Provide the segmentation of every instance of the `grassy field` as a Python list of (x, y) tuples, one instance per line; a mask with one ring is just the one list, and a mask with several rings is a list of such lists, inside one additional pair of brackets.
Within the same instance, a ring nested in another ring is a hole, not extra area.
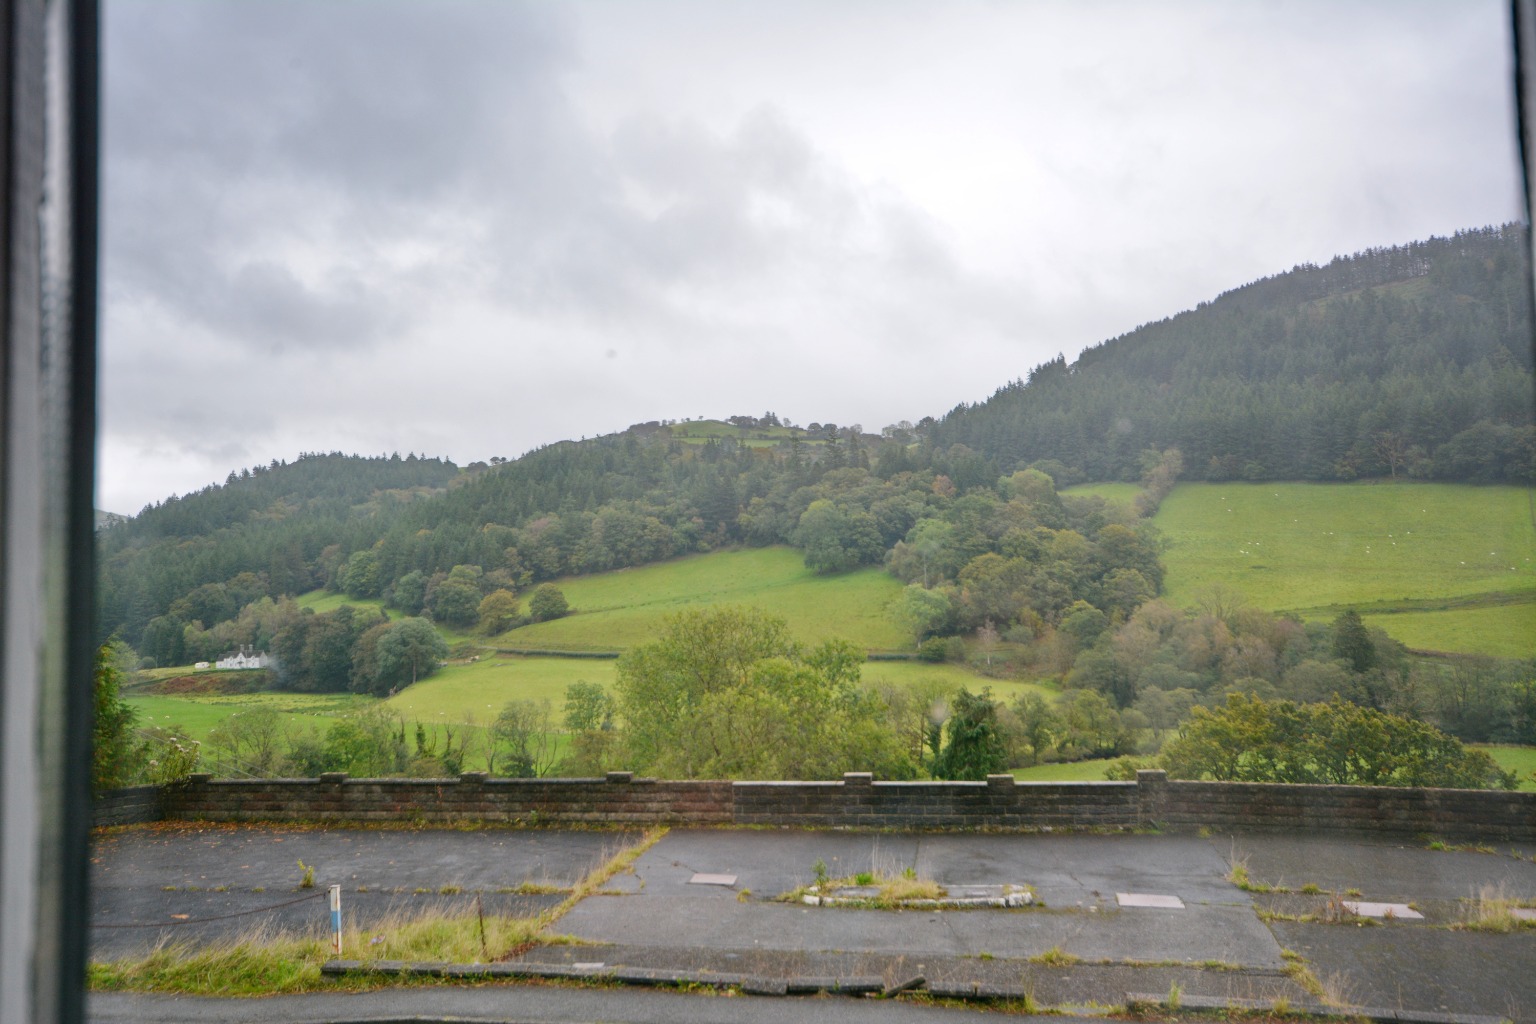
[(1504, 745), (1473, 745), (1473, 749), (1481, 750), (1487, 753), (1506, 771), (1513, 771), (1520, 780), (1519, 789), (1525, 791), (1536, 791), (1536, 747)]
[(1056, 687), (1018, 680), (991, 679), (977, 675), (960, 665), (943, 663), (928, 663), (912, 661), (892, 662), (866, 662), (862, 671), (862, 680), (867, 683), (885, 682), (902, 685), (938, 680), (955, 689), (965, 687), (974, 693), (989, 686), (994, 698), (1008, 702), (1021, 693), (1034, 692), (1053, 700), (1059, 691)]
[(392, 618), (399, 618), (401, 613), (386, 608), (381, 599), (362, 599), (352, 598), (340, 593), (332, 593), (323, 589), (309, 592), (294, 599), (299, 607), (313, 610), (316, 614), (320, 614), (334, 611), (345, 605), (380, 613)]
[(181, 727), (192, 739), (205, 740), (212, 729), (232, 713), (258, 707), (271, 707), (282, 715), (285, 726), (326, 728), (336, 718), (371, 705), (374, 699), (351, 694), (302, 694), (264, 692), (238, 695), (128, 695), (125, 699), (138, 715), (141, 727)]
[(1024, 768), (1013, 769), (1012, 773), (1017, 780), (1028, 782), (1079, 782), (1090, 781), (1101, 782), (1106, 781), (1105, 770), (1114, 763), (1113, 759), (1093, 759), (1075, 762), (1042, 764)]
[(1412, 648), (1536, 657), (1536, 529), (1530, 494), (1521, 488), (1380, 482), (1356, 484), (1180, 484), (1164, 502), (1155, 521), (1165, 537), (1166, 597), (1177, 605), (1192, 606), (1202, 591), (1217, 584), (1264, 608), (1297, 612), (1305, 618), (1328, 619), (1350, 606)]
[(901, 589), (901, 583), (878, 568), (820, 577), (805, 568), (802, 553), (785, 546), (690, 556), (658, 564), (557, 581), (575, 613), (562, 619), (525, 626), (495, 638), (497, 646), (539, 650), (621, 650), (658, 636), (668, 615), (718, 604), (755, 605), (785, 619), (794, 636), (809, 643), (838, 635), (873, 650), (905, 650), (910, 640), (885, 611)]
[(566, 688), (577, 681), (595, 682), (611, 688), (614, 678), (615, 660), (520, 657), (494, 657), (467, 664), (452, 664), (428, 679), (406, 688), (385, 703), (411, 720), (489, 723), (507, 702), (518, 699), (549, 700), (557, 723), (562, 715)]
[(1100, 483), (1083, 484), (1063, 489), (1059, 492), (1064, 495), (1081, 496), (1097, 496), (1129, 506), (1141, 489), (1138, 484), (1118, 482), (1102, 482)]

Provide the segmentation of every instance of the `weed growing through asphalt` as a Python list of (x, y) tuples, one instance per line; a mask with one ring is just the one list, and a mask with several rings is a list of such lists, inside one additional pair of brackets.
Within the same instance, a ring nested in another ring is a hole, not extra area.
[(1473, 930), (1506, 933), (1522, 927), (1536, 927), (1536, 923), (1521, 920), (1514, 915), (1513, 910), (1529, 904), (1510, 897), (1502, 884), (1482, 886), (1475, 897), (1462, 901), (1462, 918), (1454, 927), (1461, 930)]
[(315, 883), (315, 879), (314, 866), (306, 865), (302, 860), (298, 860), (297, 863), (299, 868), (302, 873), (298, 888), (303, 889), (310, 889), (314, 887)]
[[(333, 953), (328, 939), (296, 935), (262, 926), (227, 941), (163, 943), (145, 955), (90, 964), (87, 983), (94, 989), (171, 992), (188, 995), (260, 995), (340, 988), (356, 991), (400, 982), (399, 978), (364, 974), (333, 981), (322, 976), (319, 968)], [(574, 940), (550, 934), (547, 929), (584, 897), (594, 893), (618, 872), (630, 869), (635, 859), (661, 839), (666, 828), (650, 828), (639, 843), (608, 855), (585, 876), (559, 905), (531, 918), (487, 914), (483, 919), (472, 909), (458, 911), (402, 909), (370, 924), (364, 931), (354, 925), (343, 932), (343, 955), (367, 965), (382, 960), (478, 963), (488, 955), (498, 958), (533, 944), (567, 943)]]
[(1080, 956), (1066, 952), (1058, 945), (1052, 947), (1045, 951), (1029, 958), (1029, 962), (1049, 966), (1069, 966), (1081, 962)]

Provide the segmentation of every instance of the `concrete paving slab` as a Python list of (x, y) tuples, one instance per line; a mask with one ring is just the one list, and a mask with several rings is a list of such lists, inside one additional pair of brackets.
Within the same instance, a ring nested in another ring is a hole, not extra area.
[(651, 887), (684, 881), (695, 873), (728, 873), (738, 875), (738, 888), (746, 888), (759, 897), (778, 895), (815, 881), (814, 864), (820, 859), (831, 878), (852, 876), (862, 872), (899, 874), (903, 868), (916, 867), (918, 846), (925, 836), (798, 830), (720, 830), (674, 829), (635, 866)]
[(1309, 968), (1334, 996), (1350, 1005), (1392, 1008), (1422, 1014), (1480, 1014), (1527, 1022), (1536, 1017), (1536, 931), (1522, 929), (1505, 934), (1451, 930), (1408, 923), (1386, 927), (1315, 924), (1274, 921), (1270, 926), (1281, 945), (1310, 961)]
[(1309, 883), (1328, 891), (1360, 890), (1361, 898), (1386, 902), (1416, 902), (1428, 899), (1465, 899), (1484, 889), (1501, 890), (1509, 897), (1536, 898), (1536, 865), (1519, 845), (1503, 844), (1491, 847), (1494, 853), (1481, 853), (1466, 849), (1450, 851), (1430, 850), (1425, 844), (1369, 837), (1245, 834), (1211, 836), (1208, 842), (1219, 855), (1246, 863), (1249, 876), (1256, 881), (1298, 888)]
[[(622, 894), (586, 898), (555, 927), (602, 946), (544, 947), (527, 955), (622, 966), (637, 978), (711, 970), (731, 957), (795, 968), (804, 977), (881, 977), (888, 987), (921, 975), (936, 990), (993, 994), (1028, 991), (1046, 1003), (1117, 1001), (1127, 992), (1159, 992), (1199, 974), (1202, 997), (1304, 1000), (1284, 973), (1282, 946), (1307, 958), (1318, 979), (1348, 1002), (1452, 1019), (1476, 1014), (1536, 1019), (1536, 929), (1502, 935), (1448, 930), (1468, 897), (1488, 885), (1513, 898), (1536, 898), (1536, 865), (1510, 856), (1429, 850), (1367, 838), (1275, 836), (885, 834), (786, 830), (677, 830), (604, 887)], [(634, 837), (620, 834), (493, 830), (478, 833), (189, 827), (110, 831), (95, 850), (98, 902), (91, 914), (105, 923), (187, 914), (188, 925), (159, 924), (151, 934), (212, 935), (204, 916), (297, 897), (298, 859), (317, 865), (317, 899), (283, 910), (324, 932), (323, 885), (333, 880), (347, 885), (347, 907), (381, 914), (391, 899), (452, 900), (482, 890), (489, 904), (493, 888), (580, 875)], [(812, 881), (818, 858), (833, 877), (910, 868), (949, 887), (1030, 882), (1049, 905), (1021, 910), (881, 911), (809, 907), (763, 900)], [(1253, 903), (1320, 906), (1328, 893), (1251, 896), (1225, 880), (1232, 856), (1244, 857), (1255, 881), (1362, 890), (1353, 902), (1414, 902), (1428, 920), (1332, 924), (1259, 921)], [(1177, 914), (1118, 908), (1116, 893), (1178, 896), (1187, 908)], [(1029, 960), (1054, 947), (1084, 959), (1069, 969)], [(697, 875), (737, 875), (735, 886), (688, 884)], [(443, 885), (463, 885), (463, 894), (440, 894)]]
[[(1280, 950), (1244, 895), (1219, 878), (1226, 867), (1206, 842), (1191, 838), (1152, 836), (1095, 836), (873, 835), (806, 831), (676, 830), (637, 859), (633, 872), (641, 884), (633, 895), (587, 899), (562, 918), (559, 930), (587, 941), (632, 944), (640, 937), (666, 947), (840, 950), (905, 953), (928, 950), (947, 955), (1034, 956), (1056, 946), (1084, 958), (1226, 961), (1250, 966), (1281, 967)], [(1081, 896), (1084, 903), (1041, 910), (871, 910), (813, 907), (764, 901), (810, 881), (818, 858), (832, 875), (915, 867), (919, 875), (952, 885), (975, 883), (997, 872), (1012, 882), (1032, 869), (1051, 891)], [(1114, 878), (1122, 872), (1136, 878), (1178, 879), (1179, 888), (1224, 900), (1198, 904), (1174, 923), (1164, 916), (1125, 913), (1113, 908)], [(687, 884), (698, 870), (729, 866), (738, 876), (737, 890)], [(741, 889), (752, 893), (747, 903), (737, 899)], [(1103, 879), (1104, 889), (1087, 888)]]
[(291, 828), (279, 826), (238, 826), (186, 823), (99, 832), (92, 843), (92, 885), (96, 888), (144, 885), (211, 888), (217, 886), (283, 888), (297, 885), (302, 874), (298, 860), (314, 868), (316, 885), (439, 888), (444, 885), (492, 889), (526, 882), (570, 886), (596, 865), (635, 840), (639, 833), (501, 829), (463, 831), (412, 829)]
[[(441, 830), (307, 829), (190, 824), (114, 830), (96, 835), (93, 845), (90, 956), (101, 958), (132, 955), (163, 941), (206, 942), (266, 929), (302, 933), (328, 929), (327, 885), (342, 884), (345, 919), (370, 927), (402, 912), (468, 908), (479, 894), (487, 913), (533, 915), (559, 902), (562, 896), (508, 892), (526, 883), (567, 888), (636, 836), (631, 833), (492, 829), (460, 832)], [(301, 890), (299, 860), (315, 869), (315, 889)]]
[(730, 874), (716, 874), (696, 873), (689, 880), (689, 884), (698, 885), (711, 885), (731, 887), (736, 884), (737, 876)]
[(776, 895), (813, 882), (815, 861), (822, 860), (830, 877), (846, 877), (862, 872), (900, 874), (905, 868), (948, 887), (984, 884), (1027, 884), (1033, 886), (1038, 901), (1050, 907), (1113, 907), (1113, 893), (1124, 890), (1177, 893), (1187, 902), (1247, 904), (1246, 896), (1225, 880), (1230, 864), (1213, 844), (1194, 836), (1088, 835), (877, 834), (797, 830), (768, 831), (674, 829), (637, 867), (653, 886), (696, 872), (730, 872), (738, 875), (738, 886), (760, 897)]
[[(225, 999), (95, 992), (88, 997), (87, 1016), (93, 1024), (336, 1024), (340, 1021), (501, 1024), (536, 1021), (552, 1024), (589, 1024), (593, 1021), (621, 1021), (636, 1024), (718, 1024), (723, 1020), (753, 1024), (799, 1024), (811, 1020), (857, 1024), (947, 1024), (954, 1021), (996, 1022), (996, 1013), (988, 1008), (970, 1009), (932, 1006), (895, 1000), (834, 1000), (813, 996), (719, 998), (653, 988), (562, 987), (507, 984), (481, 984), (464, 987), (420, 987), (360, 993)], [(1060, 1018), (1009, 1018), (1048, 1024)]]
[(1032, 884), (1041, 903), (1054, 907), (1111, 905), (1116, 891), (1173, 893), (1190, 903), (1247, 903), (1246, 896), (1225, 880), (1230, 864), (1215, 846), (1196, 836), (1156, 835), (996, 835), (940, 834), (920, 836), (918, 870), (942, 883), (974, 882), (984, 878)]
[[(928, 993), (959, 998), (1031, 998), (1043, 1006), (1118, 1005), (1127, 992), (1145, 988), (1166, 992), (1176, 983), (1186, 993), (1216, 998), (1273, 1000), (1284, 997), (1294, 1003), (1309, 997), (1305, 990), (1279, 970), (1233, 971), (1192, 965), (1092, 963), (1046, 965), (1003, 957), (951, 957), (932, 954), (884, 954), (837, 951), (702, 950), (645, 945), (603, 947), (609, 964), (655, 972), (703, 970), (717, 977), (751, 977), (764, 989), (776, 982), (786, 991), (799, 990), (830, 979), (878, 978), (884, 991), (911, 986), (917, 978)], [(531, 950), (519, 963), (562, 967), (583, 953), (558, 946)]]
[[(330, 922), (326, 891), (294, 892), (169, 892), (116, 889), (95, 892), (90, 912), (89, 953), (95, 959), (107, 959), (140, 954), (164, 942), (204, 943), (258, 933), (286, 932), (297, 935), (330, 934)], [(487, 915), (533, 916), (560, 903), (565, 897), (559, 894), (451, 893), (343, 892), (343, 917), (345, 926), (376, 930), (386, 944), (390, 921), (429, 912), (475, 913), (477, 895)]]
[(733, 897), (705, 899), (655, 893), (649, 885), (641, 895), (587, 899), (564, 916), (558, 930), (589, 942), (632, 944), (642, 940), (666, 946), (702, 949), (851, 950), (887, 953), (933, 952), (950, 955), (1030, 957), (1056, 947), (1085, 958), (1146, 959), (1193, 962), (1223, 961), (1252, 966), (1283, 966), (1278, 945), (1249, 907), (1209, 906), (1172, 919), (1166, 916), (1115, 911), (976, 910), (888, 911), (738, 901)]

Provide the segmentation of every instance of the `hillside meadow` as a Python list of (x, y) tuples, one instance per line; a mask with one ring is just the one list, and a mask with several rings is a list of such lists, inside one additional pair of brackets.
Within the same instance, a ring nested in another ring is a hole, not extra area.
[(784, 545), (695, 555), (651, 565), (556, 581), (574, 612), (567, 617), (510, 630), (491, 641), (498, 647), (529, 650), (620, 651), (658, 636), (670, 615), (720, 604), (753, 605), (785, 620), (792, 635), (809, 644), (840, 636), (871, 650), (910, 650), (911, 640), (890, 618), (886, 609), (903, 588), (901, 583), (877, 567), (821, 577), (805, 568), (802, 553)]
[(1330, 619), (1349, 606), (1411, 648), (1512, 657), (1536, 657), (1536, 526), (1530, 493), (1523, 488), (1382, 481), (1344, 484), (1279, 483), (1181, 483), (1163, 503), (1154, 521), (1165, 539), (1165, 597), (1177, 606), (1192, 606), (1215, 585), (1267, 610), (1296, 612), (1305, 619)]

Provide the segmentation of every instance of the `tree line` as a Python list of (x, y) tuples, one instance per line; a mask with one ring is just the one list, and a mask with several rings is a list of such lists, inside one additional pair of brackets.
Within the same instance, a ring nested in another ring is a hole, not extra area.
[(1536, 430), (1533, 426), (1531, 320), (1524, 227), (1504, 225), (1336, 259), (1324, 267), (1307, 265), (1224, 294), (1213, 301), (1088, 349), (1071, 366), (1060, 356), (999, 389), (987, 402), (955, 408), (928, 431), (936, 446), (962, 444), (1001, 465), (1054, 459), (1089, 480), (1135, 479), (1140, 450), (1177, 448), (1184, 453), (1187, 479), (1332, 480), (1395, 476), (1474, 482), (1531, 482), (1536, 464)]

